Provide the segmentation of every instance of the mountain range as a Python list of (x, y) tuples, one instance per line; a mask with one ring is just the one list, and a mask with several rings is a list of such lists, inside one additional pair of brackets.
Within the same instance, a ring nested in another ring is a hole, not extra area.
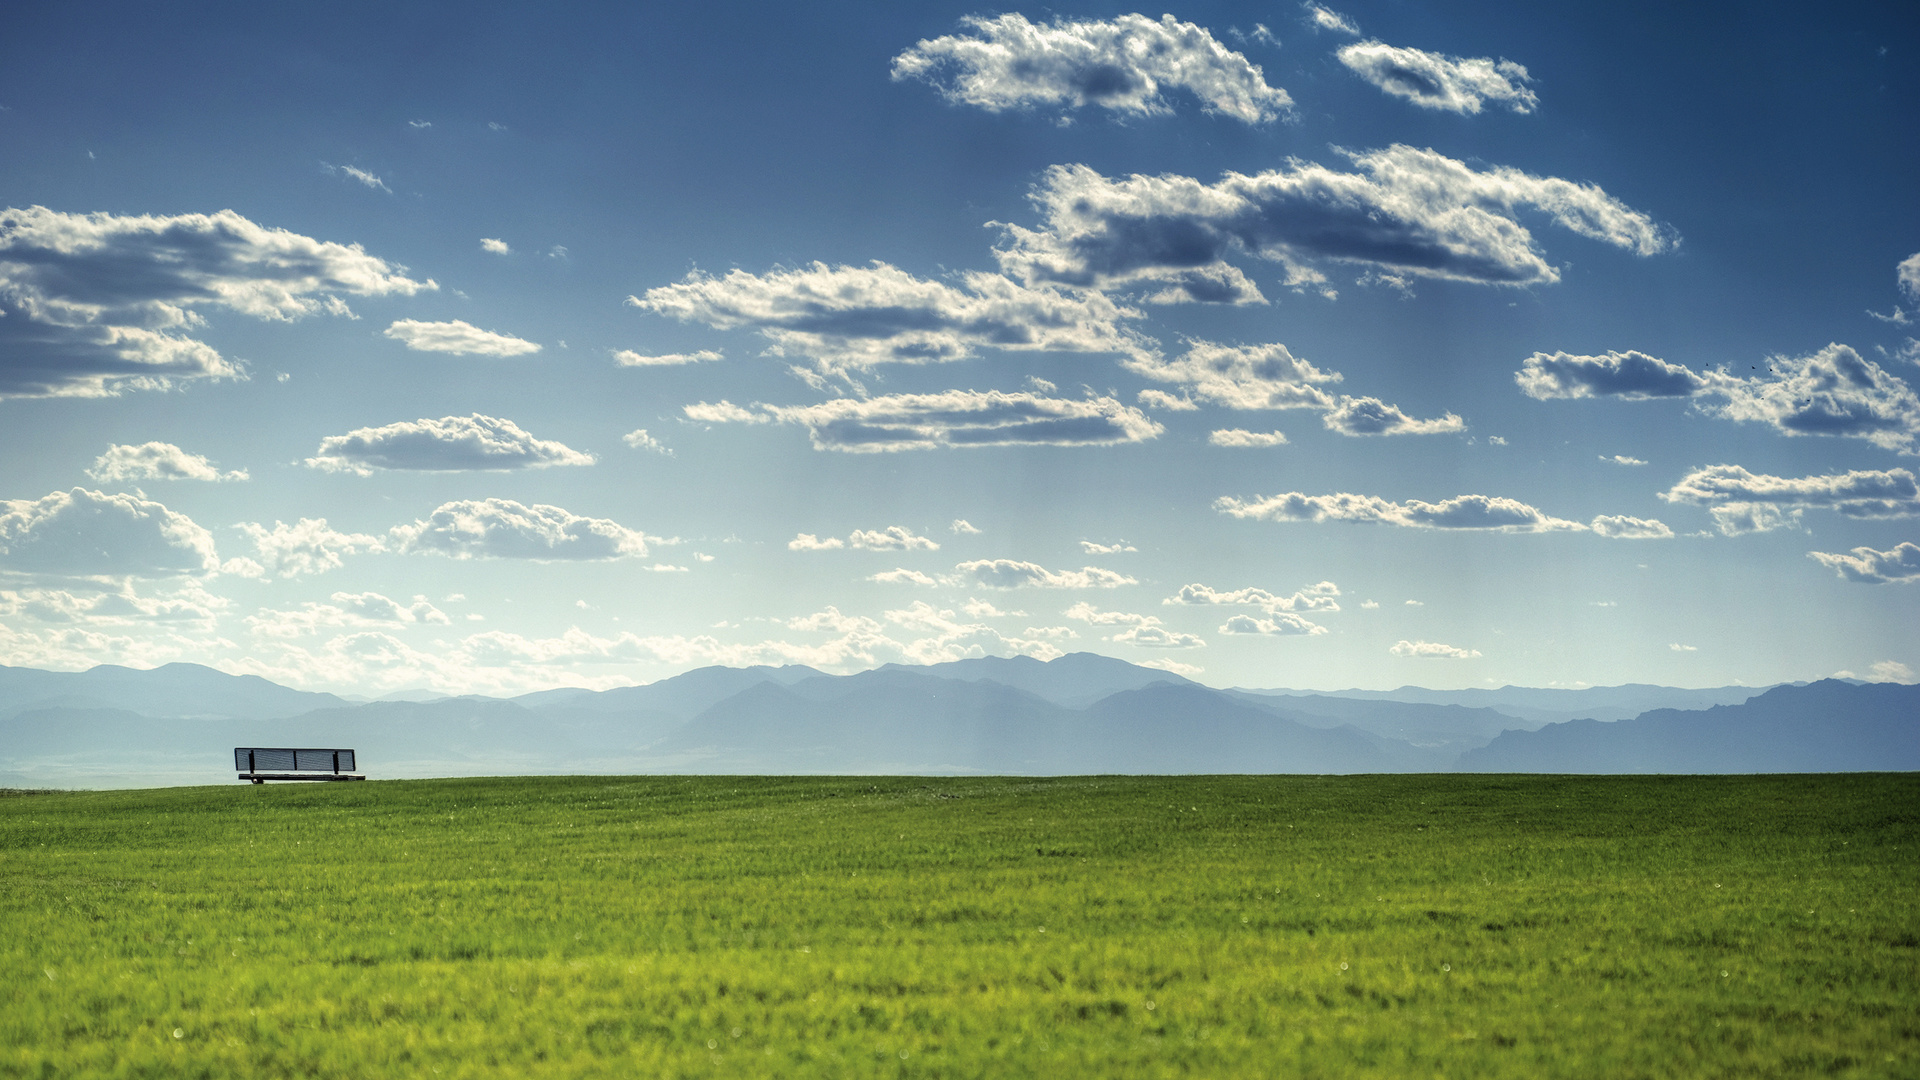
[(1082, 652), (1043, 662), (1026, 657), (969, 659), (927, 666), (892, 665), (841, 677), (803, 666), (700, 669), (646, 685), (608, 690), (558, 689), (508, 698), (409, 695), (366, 703), (182, 663), (143, 671), (107, 665), (76, 673), (0, 667), (0, 787), (129, 786), (222, 781), (233, 745), (352, 746), (372, 777), (562, 773), (920, 773), (929, 774), (1502, 772), (1702, 772), (1920, 769), (1920, 687), (1835, 681), (1762, 688), (1683, 689), (1641, 685), (1573, 690), (1525, 688), (1324, 692), (1211, 688), (1177, 675)]

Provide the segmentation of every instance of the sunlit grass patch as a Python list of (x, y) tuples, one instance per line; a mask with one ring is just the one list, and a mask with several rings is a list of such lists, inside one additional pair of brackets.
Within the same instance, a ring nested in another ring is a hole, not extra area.
[(1920, 779), (1891, 775), (1775, 778), (1237, 777), (1007, 779), (543, 778), (45, 794), (0, 801), (0, 1075), (422, 1076), (1697, 1076), (1902, 1075), (1920, 1061), (1920, 915)]

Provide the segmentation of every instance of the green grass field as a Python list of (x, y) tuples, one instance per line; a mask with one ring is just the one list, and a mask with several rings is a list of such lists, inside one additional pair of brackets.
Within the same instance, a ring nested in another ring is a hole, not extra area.
[(1920, 775), (1695, 778), (1418, 776), (993, 779), (524, 778), (20, 794), (0, 801), (0, 1076), (624, 1077), (1715, 1077), (1920, 1076)]

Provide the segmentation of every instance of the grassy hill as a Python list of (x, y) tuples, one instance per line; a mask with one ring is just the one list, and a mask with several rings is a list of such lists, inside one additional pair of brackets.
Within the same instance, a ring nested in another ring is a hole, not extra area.
[(1719, 1077), (1914, 1075), (1920, 1057), (1920, 775), (1859, 774), (1841, 777), (1292, 776), (895, 779), (698, 777), (485, 779), (35, 794), (0, 797), (0, 1076), (1020, 1076)]

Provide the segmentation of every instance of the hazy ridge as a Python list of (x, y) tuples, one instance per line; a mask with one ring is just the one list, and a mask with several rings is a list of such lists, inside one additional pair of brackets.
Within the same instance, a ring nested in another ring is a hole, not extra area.
[(0, 786), (137, 786), (230, 780), (227, 752), (234, 745), (336, 745), (356, 747), (365, 772), (374, 777), (543, 773), (921, 773), (925, 774), (1535, 772), (1768, 772), (1920, 769), (1920, 687), (1829, 680), (1797, 687), (1686, 689), (1640, 685), (1574, 690), (1527, 688), (1316, 692), (1211, 688), (1166, 672), (1082, 652), (1044, 663), (1027, 657), (973, 659), (923, 667), (893, 665), (839, 677), (804, 666), (700, 669), (647, 685), (602, 691), (555, 689), (508, 699), (474, 696), (359, 703), (184, 663), (144, 671), (108, 666), (72, 673), (0, 667)]

